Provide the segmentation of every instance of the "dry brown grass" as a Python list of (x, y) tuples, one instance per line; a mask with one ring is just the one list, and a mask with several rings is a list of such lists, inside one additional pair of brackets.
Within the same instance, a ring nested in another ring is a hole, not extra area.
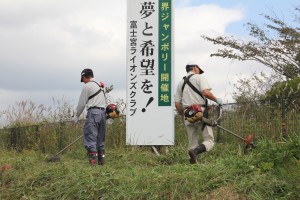
[(247, 198), (245, 194), (241, 194), (233, 190), (235, 189), (229, 186), (224, 186), (219, 188), (218, 188), (208, 193), (205, 198), (207, 200), (247, 200), (250, 198)]

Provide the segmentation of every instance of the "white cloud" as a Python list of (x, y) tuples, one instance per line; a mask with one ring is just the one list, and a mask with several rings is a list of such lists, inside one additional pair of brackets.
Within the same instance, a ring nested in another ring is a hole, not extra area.
[(228, 60), (217, 58), (211, 58), (210, 54), (216, 51), (218, 47), (200, 38), (201, 35), (206, 35), (210, 37), (221, 36), (226, 35), (226, 27), (232, 23), (242, 20), (243, 16), (243, 10), (237, 7), (230, 9), (225, 9), (215, 5), (202, 5), (194, 7), (181, 7), (176, 10), (175, 37), (175, 83), (177, 84), (185, 74), (185, 66), (190, 60), (195, 61), (202, 67), (205, 72), (204, 74), (212, 87), (215, 95), (224, 98), (227, 88), (223, 86), (228, 85), (228, 70), (233, 64)]
[[(79, 81), (81, 70), (86, 67), (94, 68), (95, 77), (109, 85), (114, 85), (115, 90), (111, 93), (114, 99), (120, 98), (125, 100), (126, 68), (126, 1), (122, 0), (113, 1), (95, 0), (86, 1), (80, 0), (66, 0), (62, 1), (56, 0), (48, 1), (30, 0), (24, 1), (18, 0), (0, 1), (0, 65), (1, 69), (0, 90), (0, 110), (6, 109), (10, 105), (19, 100), (29, 99), (37, 103), (51, 104), (52, 98), (60, 99), (63, 95), (66, 100), (77, 101), (82, 85)], [(210, 58), (209, 54), (215, 51), (217, 47), (201, 39), (200, 35), (216, 36), (226, 34), (226, 27), (232, 23), (237, 22), (243, 18), (243, 10), (237, 7), (224, 9), (216, 5), (202, 5), (194, 7), (186, 7), (191, 2), (185, 1), (175, 9), (175, 67), (175, 83), (174, 88), (185, 73), (185, 64), (190, 60), (199, 60), (199, 65), (204, 67), (206, 77), (217, 94), (222, 97), (226, 83), (231, 77), (227, 78), (229, 65), (231, 68), (231, 72), (240, 67), (240, 63), (231, 65), (230, 61), (216, 58)]]
[[(0, 84), (2, 89), (23, 90), (56, 90), (57, 88), (76, 89), (74, 82), (83, 68), (88, 67), (97, 68), (97, 72), (101, 75), (108, 73), (114, 67), (120, 68), (122, 60), (125, 61), (125, 31), (126, 16), (125, 1), (114, 2), (110, 1), (89, 1), (88, 3), (84, 1), (42, 1), (44, 2), (30, 0), (25, 3), (22, 1), (16, 1), (0, 2), (0, 45), (0, 65), (2, 70), (8, 75), (0, 79)], [(7, 83), (11, 76), (18, 80), (7, 85)]]

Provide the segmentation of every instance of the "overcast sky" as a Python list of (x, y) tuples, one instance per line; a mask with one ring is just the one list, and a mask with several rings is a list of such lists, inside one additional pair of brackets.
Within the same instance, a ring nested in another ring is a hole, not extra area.
[[(80, 82), (80, 72), (87, 67), (93, 68), (96, 79), (103, 81), (107, 85), (114, 85), (114, 89), (111, 94), (115, 99), (126, 99), (126, 0), (116, 0), (112, 1), (100, 0), (0, 0), (0, 67), (1, 71), (0, 86), (0, 111), (5, 110), (22, 100), (30, 100), (37, 104), (52, 105), (52, 99), (62, 99), (76, 105), (82, 86)], [(224, 102), (232, 101), (231, 95), (234, 83), (237, 79), (237, 74), (247, 77), (253, 72), (262, 70), (267, 71), (266, 67), (253, 63), (248, 62), (242, 63), (208, 56), (211, 52), (215, 52), (218, 47), (202, 40), (199, 35), (206, 35), (212, 37), (228, 35), (233, 35), (239, 38), (248, 38), (244, 25), (247, 22), (261, 23), (265, 20), (260, 14), (271, 14), (275, 11), (279, 17), (289, 18), (295, 6), (300, 4), (298, 0), (225, 0), (176, 0), (174, 24), (175, 28), (175, 53), (174, 58), (175, 86), (185, 74), (185, 64), (192, 60), (197, 62), (202, 67), (215, 95), (222, 98)]]

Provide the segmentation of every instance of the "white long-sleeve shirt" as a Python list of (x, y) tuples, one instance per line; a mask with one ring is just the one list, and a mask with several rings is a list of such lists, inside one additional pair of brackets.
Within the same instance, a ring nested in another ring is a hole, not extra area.
[[(105, 108), (106, 106), (106, 101), (105, 97), (104, 92), (101, 92), (97, 95), (92, 98), (93, 99), (88, 100), (89, 97), (97, 92), (100, 88), (94, 81), (96, 80), (93, 78), (91, 81), (85, 84), (84, 85), (81, 92), (76, 110), (76, 116), (79, 117), (83, 111), (86, 106), (87, 110), (88, 108), (93, 107), (101, 107)], [(98, 84), (99, 82), (96, 81)]]
[[(198, 94), (195, 92), (194, 92), (192, 88), (186, 84), (184, 89), (182, 92), (182, 87), (184, 82), (183, 78), (178, 85), (175, 96), (175, 102), (177, 102), (182, 103), (183, 107), (184, 108), (185, 108), (191, 105), (196, 104), (204, 105), (205, 104), (205, 100)], [(196, 74), (194, 75), (189, 79), (191, 83), (192, 84), (201, 92), (204, 90), (211, 90), (211, 88), (207, 81), (204, 77), (203, 75)], [(193, 72), (190, 72), (186, 75), (189, 76), (190, 74), (194, 74)]]

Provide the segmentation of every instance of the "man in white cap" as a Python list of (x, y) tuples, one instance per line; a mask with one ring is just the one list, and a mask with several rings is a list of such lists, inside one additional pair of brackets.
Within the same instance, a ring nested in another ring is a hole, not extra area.
[(73, 121), (77, 122), (79, 117), (83, 111), (86, 106), (87, 112), (85, 124), (83, 129), (84, 135), (84, 145), (87, 151), (89, 162), (92, 166), (94, 166), (98, 157), (98, 165), (104, 165), (105, 149), (105, 145), (106, 123), (106, 101), (103, 87), (97, 82), (94, 79), (93, 70), (86, 68), (81, 73), (81, 80), (84, 84), (81, 92), (76, 110), (76, 115)]
[[(216, 98), (211, 91), (211, 88), (203, 75), (204, 71), (195, 63), (188, 63), (186, 67), (187, 76), (182, 79), (178, 85), (175, 96), (175, 106), (179, 114), (183, 116), (185, 111), (187, 107), (194, 105), (200, 105), (203, 112), (207, 106), (207, 99), (209, 99), (216, 102), (217, 104), (222, 105), (222, 98)], [(185, 120), (185, 124), (188, 137), (188, 153), (190, 157), (190, 163), (194, 165), (197, 161), (198, 154), (203, 153), (212, 149), (214, 145), (214, 139), (212, 127), (204, 124), (200, 121), (194, 122), (196, 123), (191, 123)], [(203, 141), (199, 146), (198, 137), (198, 133), (202, 132)]]

